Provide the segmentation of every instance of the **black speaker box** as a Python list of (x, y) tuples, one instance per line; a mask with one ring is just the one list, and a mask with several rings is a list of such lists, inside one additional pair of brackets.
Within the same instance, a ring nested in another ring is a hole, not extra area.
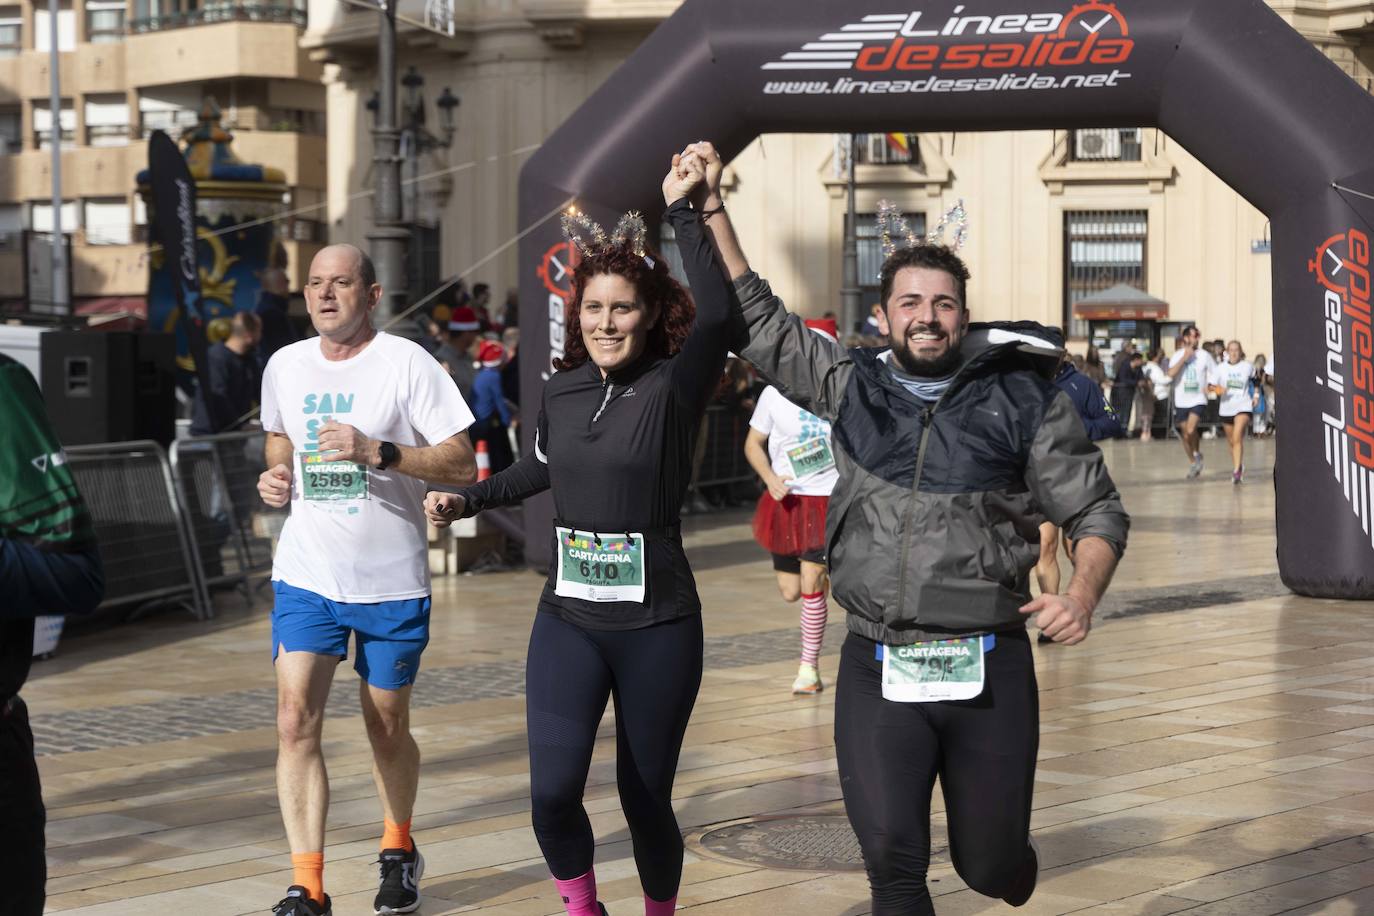
[(41, 335), (41, 385), (50, 417), (63, 444), (71, 445), (151, 439), (167, 447), (175, 436), (175, 335), (125, 332), (49, 331)]

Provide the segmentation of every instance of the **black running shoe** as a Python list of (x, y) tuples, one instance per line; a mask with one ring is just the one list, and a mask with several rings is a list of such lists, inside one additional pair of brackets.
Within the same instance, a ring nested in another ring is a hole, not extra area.
[(392, 849), (383, 850), (379, 855), (380, 888), (374, 900), (374, 912), (379, 915), (411, 913), (419, 907), (420, 901), (418, 886), (423, 873), (424, 860), (415, 844), (411, 851)]
[(286, 897), (272, 908), (273, 916), (332, 916), (332, 906), (330, 897), (326, 894), (322, 905), (311, 898), (307, 895), (306, 888), (298, 885), (293, 885), (288, 890)]

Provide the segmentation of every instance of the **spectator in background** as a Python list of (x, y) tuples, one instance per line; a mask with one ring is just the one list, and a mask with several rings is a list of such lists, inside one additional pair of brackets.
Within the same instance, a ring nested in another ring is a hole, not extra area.
[(452, 310), (452, 316), (446, 328), (442, 330), (441, 343), (434, 355), (453, 379), (466, 403), (471, 404), (476, 373), (473, 363), (474, 357), (473, 348), (479, 336), (480, 322), (476, 313), (468, 306), (460, 306)]
[[(502, 333), (502, 343), (506, 350), (507, 356), (506, 364), (501, 371), (502, 394), (509, 403), (515, 405), (517, 412), (520, 406), (519, 345), (520, 332), (518, 327), (508, 325)], [(516, 422), (518, 426), (519, 417), (517, 413)]]
[(272, 267), (261, 273), (261, 285), (254, 310), (261, 323), (261, 338), (258, 349), (259, 372), (263, 369), (270, 358), (278, 349), (298, 340), (300, 336), (289, 319), (289, 282), (286, 272), (280, 268)]
[(1162, 402), (1166, 411), (1170, 388), (1170, 380), (1167, 372), (1163, 366), (1163, 351), (1158, 348), (1151, 350), (1142, 368), (1143, 379), (1140, 396), (1140, 412), (1142, 427), (1141, 440), (1147, 442), (1153, 439), (1152, 428), (1157, 411)]
[(518, 289), (513, 287), (508, 289), (505, 300), (497, 316), (497, 323), (503, 332), (509, 330), (518, 328), (519, 319), (518, 306)]
[(1108, 387), (1108, 381), (1105, 368), (1098, 350), (1095, 346), (1089, 344), (1083, 366), (1076, 368), (1091, 381), (1102, 389), (1105, 397)]
[(232, 320), (230, 336), (224, 341), (209, 348), (207, 354), (209, 391), (202, 391), (198, 385), (193, 407), (190, 431), (192, 435), (203, 436), (240, 429), (257, 408), (261, 385), (261, 370), (256, 350), (263, 334), (263, 323), (255, 312), (237, 312)]
[(871, 307), (868, 315), (864, 323), (858, 331), (862, 336), (874, 338), (883, 338), (885, 337), (880, 328), (878, 317), (882, 310), (881, 303), (874, 303)]
[(486, 443), (493, 474), (499, 473), (511, 465), (514, 460), (509, 434), (512, 423), (512, 415), (503, 393), (501, 371), (506, 359), (506, 349), (495, 340), (482, 340), (477, 351), (478, 369), (475, 376), (471, 406), (475, 420), (470, 432), (474, 445), (480, 442)]
[(1110, 392), (1112, 408), (1123, 432), (1129, 431), (1132, 412), (1136, 394), (1142, 378), (1141, 367), (1143, 360), (1133, 342), (1128, 342), (1114, 358), (1114, 370)]
[(6, 916), (42, 916), (45, 900), (45, 814), (27, 709), (19, 694), (28, 675), (34, 647), (34, 618), (43, 615), (75, 615), (93, 612), (103, 598), (104, 579), (92, 521), (46, 414), (39, 388), (27, 368), (0, 354), (0, 459), (0, 591), (5, 597), (0, 603), (0, 823), (4, 830), (4, 855), (0, 855), (0, 896)]
[(480, 323), (480, 329), (484, 331), (491, 327), (492, 323), (489, 309), (491, 298), (490, 285), (483, 283), (478, 283), (473, 287), (471, 300), (469, 304), (471, 308), (476, 314)]
[(1268, 431), (1268, 415), (1270, 400), (1267, 386), (1271, 381), (1267, 371), (1268, 361), (1265, 354), (1257, 354), (1253, 362), (1254, 370), (1253, 383), (1254, 391), (1259, 396), (1259, 401), (1255, 408), (1253, 431), (1256, 437), (1264, 437)]
[(423, 333), (417, 342), (432, 356), (436, 356), (438, 350), (444, 342), (445, 336), (443, 332), (448, 320), (446, 315), (442, 321), (437, 317), (438, 308), (435, 313), (428, 316), (422, 315), (416, 318), (416, 324), (421, 327)]

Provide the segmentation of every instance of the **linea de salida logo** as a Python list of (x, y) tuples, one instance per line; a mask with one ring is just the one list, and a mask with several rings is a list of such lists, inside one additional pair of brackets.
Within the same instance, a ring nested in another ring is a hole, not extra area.
[(1326, 393), (1322, 413), (1326, 460), (1367, 535), (1374, 520), (1374, 330), (1371, 326), (1370, 240), (1366, 233), (1353, 227), (1320, 243), (1308, 265), (1323, 295), (1325, 357), (1324, 373), (1318, 374), (1315, 381)]
[(861, 74), (943, 72), (1124, 64), (1135, 47), (1126, 18), (1113, 3), (1092, 0), (1072, 6), (1067, 12), (1011, 13), (996, 15), (964, 15), (965, 5), (957, 5), (944, 20), (920, 11), (867, 15), (763, 65), (763, 70), (812, 70), (853, 71)]

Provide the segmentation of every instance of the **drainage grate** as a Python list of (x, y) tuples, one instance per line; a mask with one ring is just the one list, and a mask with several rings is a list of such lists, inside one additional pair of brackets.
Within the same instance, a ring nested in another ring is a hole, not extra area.
[[(864, 867), (859, 843), (844, 815), (799, 815), (757, 818), (709, 830), (700, 837), (699, 843), (707, 852), (738, 861), (770, 868), (815, 871), (862, 871)], [(941, 829), (938, 836), (933, 838), (932, 857), (945, 851), (943, 844), (937, 845), (944, 837)]]

